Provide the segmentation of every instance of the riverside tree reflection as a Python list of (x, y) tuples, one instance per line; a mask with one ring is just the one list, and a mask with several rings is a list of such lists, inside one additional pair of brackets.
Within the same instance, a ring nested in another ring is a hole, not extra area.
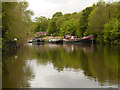
[[(48, 64), (52, 64), (55, 70), (56, 70), (59, 72), (66, 70), (64, 69), (73, 70), (76, 72), (80, 72), (82, 70), (84, 75), (90, 80), (92, 79), (96, 82), (100, 82), (98, 83), (102, 86), (107, 85), (117, 85), (118, 83), (118, 51), (117, 53), (118, 47), (112, 47), (97, 45), (86, 45), (88, 46), (80, 45), (55, 45), (57, 44), (53, 45), (46, 44), (44, 45), (33, 45), (27, 46), (17, 52), (16, 55), (11, 55), (7, 57), (3, 56), (4, 61), (3, 64), (3, 87), (30, 87), (30, 85), (29, 81), (33, 79), (36, 76), (33, 69), (29, 66), (27, 62), (28, 60), (31, 61), (36, 60), (38, 66), (40, 65), (47, 66)], [(14, 56), (18, 56), (16, 60)]]

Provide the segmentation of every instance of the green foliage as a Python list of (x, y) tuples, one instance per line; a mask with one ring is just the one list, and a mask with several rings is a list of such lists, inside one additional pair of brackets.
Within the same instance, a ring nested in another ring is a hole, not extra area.
[(57, 17), (55, 17), (51, 19), (49, 25), (47, 32), (50, 34), (56, 34), (57, 32), (57, 26), (56, 25)]
[(26, 41), (27, 38), (31, 37), (32, 23), (31, 17), (33, 14), (33, 12), (29, 10), (27, 10), (28, 4), (27, 2), (3, 2), (2, 5), (2, 31), (3, 45), (5, 45), (5, 42), (9, 41), (13, 41), (15, 37), (16, 38), (18, 39), (18, 43), (21, 44), (25, 41)]
[(66, 13), (68, 14), (64, 14), (63, 19), (64, 17), (65, 21), (69, 20), (71, 15), (70, 13)]
[(96, 34), (100, 34), (103, 29), (104, 29), (104, 25), (105, 23), (110, 21), (114, 16), (115, 18), (116, 13), (117, 9), (116, 11), (116, 6), (111, 4), (111, 5), (108, 4), (104, 5), (104, 3), (100, 3), (99, 5), (95, 7), (93, 11), (91, 13), (89, 17), (88, 28), (89, 31), (90, 29), (90, 32)]
[[(50, 19), (47, 31), (49, 34), (58, 35), (64, 35), (68, 33), (73, 34), (71, 35), (76, 35), (80, 37), (86, 36), (90, 34), (92, 34), (94, 35), (97, 42), (103, 43), (104, 41), (106, 42), (104, 43), (110, 42), (116, 44), (115, 43), (117, 44), (119, 40), (118, 39), (117, 37), (117, 42), (115, 39), (115, 41), (111, 40), (110, 41), (107, 39), (105, 40), (105, 39), (106, 35), (104, 34), (105, 32), (103, 34), (103, 30), (107, 32), (109, 31), (103, 29), (107, 27), (107, 26), (105, 27), (105, 24), (109, 23), (113, 18), (117, 18), (117, 16), (119, 21), (119, 13), (118, 8), (119, 10), (118, 3), (119, 2), (107, 3), (106, 3), (102, 0), (100, 0), (96, 5), (94, 4), (93, 6), (85, 8), (85, 9), (78, 13), (75, 12), (71, 14), (69, 13), (63, 15), (61, 12), (57, 12), (53, 15), (52, 19)], [(116, 38), (117, 36), (118, 37), (118, 35), (114, 34)], [(115, 26), (116, 28), (116, 29), (120, 26)], [(111, 38), (111, 39), (114, 37), (107, 37), (107, 38)], [(117, 32), (113, 30), (112, 32), (116, 33), (114, 32)]]
[(68, 21), (65, 21), (62, 25), (60, 29), (61, 33), (61, 35), (64, 35), (70, 33), (73, 35), (75, 35), (76, 28), (75, 21), (76, 20), (72, 19)]
[(79, 31), (78, 36), (80, 36), (81, 37), (85, 35), (83, 35), (86, 29), (87, 29), (88, 23), (88, 17), (92, 10), (92, 7), (88, 7), (82, 11), (82, 14), (79, 21), (79, 27), (78, 31), (79, 29), (78, 33)]
[(120, 23), (117, 18), (113, 18), (110, 22), (105, 24), (103, 32), (104, 36), (104, 42), (110, 44), (118, 44), (119, 43), (120, 44), (119, 40), (120, 42), (120, 40), (119, 36), (120, 38), (120, 32), (118, 28), (118, 25), (120, 25)]
[[(115, 25), (115, 23), (114, 27), (110, 25), (112, 24), (115, 18), (118, 19), (118, 25), (120, 21), (120, 14), (119, 10), (120, 10), (118, 2), (108, 3), (103, 2), (105, 1), (100, 0), (97, 4), (93, 4), (93, 6), (85, 8), (85, 9), (80, 12), (76, 13), (78, 12), (68, 13), (63, 15), (62, 12), (57, 12), (54, 14), (53, 15), (51, 19), (47, 19), (47, 18), (42, 16), (40, 17), (36, 17), (34, 22), (32, 22), (31, 17), (33, 14), (34, 13), (29, 10), (27, 10), (28, 5), (29, 4), (25, 2), (19, 3), (15, 2), (13, 3), (7, 2), (2, 4), (3, 6), (2, 20), (3, 24), (2, 28), (3, 38), (3, 44), (8, 41), (12, 41), (14, 37), (18, 38), (19, 42), (26, 40), (26, 38), (30, 37), (33, 33), (40, 32), (48, 32), (49, 34), (53, 34), (54, 36), (58, 36), (63, 35), (69, 33), (73, 34), (71, 35), (76, 35), (80, 37), (86, 36), (90, 34), (91, 34), (95, 35), (95, 39), (100, 42), (103, 41), (106, 43), (112, 42), (110, 43), (118, 44), (119, 39), (118, 38), (119, 34), (117, 32), (117, 28), (119, 29), (120, 25), (117, 26), (117, 20)], [(114, 35), (114, 37), (110, 37), (113, 35)], [(110, 36), (108, 34), (109, 32)], [(0, 17), (1, 19), (1, 15)]]
[[(58, 19), (64, 15), (61, 12), (56, 12), (53, 16), (49, 23), (48, 30), (47, 31), (49, 34), (53, 34), (53, 35), (59, 35), (59, 31), (61, 30), (59, 29), (59, 23), (57, 23)], [(58, 24), (58, 25), (57, 25)], [(57, 27), (58, 26), (58, 27)]]
[(58, 17), (63, 16), (62, 12), (57, 12), (53, 15), (53, 19), (55, 17)]
[(42, 17), (36, 17), (35, 20), (34, 24), (33, 33), (40, 32), (44, 31), (45, 33), (47, 31), (48, 25), (48, 19), (46, 17), (40, 16)]
[(107, 23), (113, 19), (115, 17), (117, 17), (118, 11), (117, 4), (115, 3), (106, 3), (106, 4), (103, 2), (98, 2), (96, 6), (93, 7), (93, 9), (88, 18), (88, 23), (87, 32), (86, 30), (85, 34), (90, 34), (91, 33), (97, 36), (96, 39), (98, 42), (103, 42), (104, 41), (103, 36), (103, 32), (105, 23)]

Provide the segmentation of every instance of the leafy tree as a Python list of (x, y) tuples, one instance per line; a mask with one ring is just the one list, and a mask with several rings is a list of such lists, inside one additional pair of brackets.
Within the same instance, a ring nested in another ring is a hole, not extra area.
[(62, 12), (56, 12), (55, 15), (54, 13), (52, 17), (55, 18), (53, 17), (58, 17), (63, 16)]
[(69, 13), (65, 14), (63, 15), (65, 16), (63, 16), (65, 20), (65, 21), (70, 20), (71, 16), (71, 14)]
[(58, 35), (59, 33), (59, 28), (57, 28), (57, 20), (62, 16), (64, 15), (60, 12), (56, 12), (53, 16), (51, 20), (50, 21), (49, 26), (47, 32), (50, 34)]
[(62, 25), (60, 29), (61, 31), (61, 35), (64, 35), (70, 33), (73, 35), (75, 35), (76, 28), (75, 21), (76, 20), (72, 19), (68, 21), (65, 21)]
[(120, 42), (120, 40), (119, 36), (120, 38), (120, 32), (118, 28), (118, 25), (120, 25), (120, 23), (117, 18), (113, 18), (110, 22), (105, 24), (103, 32), (104, 34), (104, 42), (110, 44), (118, 44), (119, 43), (120, 44), (119, 40)]
[(104, 2), (98, 2), (96, 6), (94, 6), (92, 11), (90, 15), (89, 14), (88, 23), (88, 27), (86, 32), (84, 33), (86, 34), (90, 34), (91, 33), (97, 36), (97, 41), (102, 42), (103, 40), (102, 34), (104, 34), (102, 32), (104, 28), (104, 24), (108, 22), (113, 18), (117, 16), (116, 12), (117, 12), (118, 9), (117, 8), (116, 4), (112, 3), (112, 4), (107, 3), (106, 5)]
[(15, 40), (13, 39), (16, 38), (18, 39), (18, 43), (21, 44), (29, 38), (31, 33), (32, 23), (31, 17), (33, 14), (33, 12), (29, 10), (27, 10), (28, 4), (27, 2), (3, 2), (2, 5), (2, 31), (3, 45), (6, 46), (4, 45), (5, 43), (6, 42)]
[(79, 20), (79, 27), (77, 35), (81, 37), (83, 37), (83, 35), (88, 26), (88, 17), (92, 10), (92, 7), (88, 7), (82, 11), (82, 14)]
[(37, 17), (35, 18), (34, 27), (34, 33), (38, 32), (42, 32), (45, 31), (43, 32), (47, 31), (48, 25), (48, 19), (46, 17), (42, 16), (41, 17)]

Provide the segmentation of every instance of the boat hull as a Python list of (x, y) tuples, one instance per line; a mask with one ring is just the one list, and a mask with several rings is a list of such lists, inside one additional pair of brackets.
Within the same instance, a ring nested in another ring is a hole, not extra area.
[(84, 43), (82, 44), (87, 43), (93, 43), (93, 40), (82, 39), (78, 40), (74, 41), (76, 40), (72, 41), (73, 40), (64, 40), (63, 43), (71, 43), (80, 44)]
[(32, 42), (33, 45), (44, 45), (44, 42)]
[(44, 43), (44, 40), (42, 39), (33, 39), (32, 42), (33, 44), (35, 42), (40, 43)]
[(32, 41), (28, 41), (28, 43), (32, 43)]
[(49, 41), (49, 43), (56, 44), (62, 44), (63, 42), (63, 40), (58, 40), (56, 41)]

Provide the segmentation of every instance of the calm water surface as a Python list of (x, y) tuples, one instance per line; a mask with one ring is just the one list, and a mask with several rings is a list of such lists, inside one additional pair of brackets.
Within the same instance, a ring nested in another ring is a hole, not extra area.
[(38, 45), (34, 44), (29, 44), (23, 47), (22, 47), (17, 51), (11, 52), (4, 54), (3, 55), (3, 67), (2, 84), (3, 88), (22, 88), (26, 87), (35, 88), (102, 88), (106, 88), (110, 87), (117, 88), (118, 86), (118, 48), (117, 46), (113, 46), (93, 45), (70, 45), (65, 44), (61, 45), (51, 44)]

